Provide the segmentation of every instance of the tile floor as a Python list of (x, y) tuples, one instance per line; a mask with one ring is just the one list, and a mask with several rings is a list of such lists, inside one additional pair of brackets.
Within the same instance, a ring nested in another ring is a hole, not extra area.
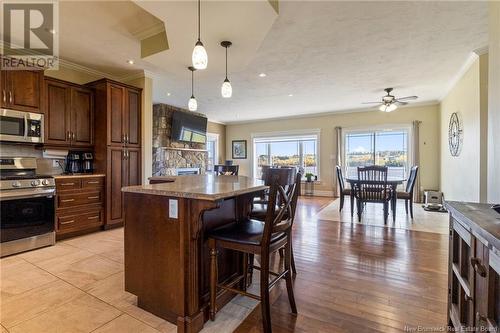
[(354, 210), (354, 217), (351, 219), (350, 210), (350, 200), (347, 196), (346, 198), (342, 212), (339, 212), (339, 198), (324, 208), (315, 216), (317, 219), (349, 223), (359, 223), (366, 225), (379, 226), (400, 229), (429, 232), (443, 234), (448, 234), (449, 230), (448, 213), (430, 212), (426, 211), (422, 208), (422, 204), (414, 204), (414, 219), (412, 219), (406, 214), (403, 200), (398, 200), (396, 212), (396, 220), (394, 223), (390, 214), (387, 225), (384, 225), (383, 218), (383, 209), (382, 204), (368, 203), (363, 214), (361, 222), (358, 222), (356, 207)]
[[(137, 298), (124, 290), (124, 278), (123, 229), (116, 229), (91, 234), (59, 242), (54, 246), (36, 250), (0, 259), (0, 293), (1, 299), (0, 320), (2, 332), (21, 333), (39, 333), (50, 332), (64, 333), (105, 332), (133, 333), (176, 332), (176, 326), (137, 307)], [(207, 322), (202, 332), (232, 332), (258, 303), (254, 300), (238, 296), (218, 313), (216, 322)]]

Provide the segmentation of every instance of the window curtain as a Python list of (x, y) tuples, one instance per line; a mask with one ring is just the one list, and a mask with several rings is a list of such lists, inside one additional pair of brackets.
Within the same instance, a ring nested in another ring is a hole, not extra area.
[(338, 183), (336, 171), (335, 166), (337, 165), (342, 166), (342, 127), (337, 126), (335, 129), (337, 141), (336, 150), (336, 165), (334, 165), (333, 175), (334, 175), (335, 192), (337, 197), (341, 196), (340, 195), (340, 189)]
[(419, 170), (417, 174), (417, 177), (415, 181), (413, 197), (413, 201), (417, 203), (422, 203), (422, 197), (420, 179), (421, 170), (420, 166), (419, 135), (419, 128), (421, 121), (416, 120), (411, 123), (412, 125), (413, 138), (412, 161), (413, 165), (419, 166)]

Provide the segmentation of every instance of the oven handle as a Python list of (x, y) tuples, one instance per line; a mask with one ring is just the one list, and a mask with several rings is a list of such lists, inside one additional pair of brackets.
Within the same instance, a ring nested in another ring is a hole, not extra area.
[(24, 132), (24, 139), (27, 140), (28, 136), (28, 116), (26, 112), (24, 115), (24, 121), (25, 125)]
[(25, 190), (8, 190), (0, 191), (0, 201), (9, 200), (22, 199), (42, 197), (53, 197), (55, 194), (55, 189), (29, 189)]

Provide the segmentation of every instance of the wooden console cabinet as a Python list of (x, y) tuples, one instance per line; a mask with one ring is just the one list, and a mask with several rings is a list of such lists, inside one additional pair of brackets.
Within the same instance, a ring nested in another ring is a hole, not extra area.
[(87, 231), (97, 230), (103, 225), (105, 220), (104, 211), (104, 189), (105, 179), (104, 175), (91, 175), (87, 176), (68, 176), (56, 177), (56, 232), (57, 238), (62, 238)]
[(106, 174), (105, 192), (106, 190), (106, 221), (105, 228), (123, 225), (124, 213), (122, 187), (141, 184), (141, 109), (142, 89), (106, 79), (102, 79), (86, 85), (93, 89), (95, 94), (95, 157), (94, 161), (95, 171)]
[(500, 215), (491, 209), (491, 205), (485, 204), (453, 202), (447, 202), (446, 206), (450, 213), (449, 272), (448, 311), (448, 324), (457, 331), (497, 332), (500, 322)]

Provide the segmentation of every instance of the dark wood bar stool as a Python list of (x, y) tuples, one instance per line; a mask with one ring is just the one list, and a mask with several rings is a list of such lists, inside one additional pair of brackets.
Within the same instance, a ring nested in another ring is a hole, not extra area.
[[(261, 301), (262, 317), (264, 332), (271, 332), (270, 302), (269, 295), (270, 290), (281, 278), (285, 278), (287, 291), (291, 309), (295, 315), (297, 311), (293, 291), (291, 265), (291, 234), (293, 222), (292, 202), (296, 194), (298, 186), (295, 169), (273, 169), (269, 195), (269, 201), (265, 222), (248, 218), (244, 220), (236, 221), (228, 225), (215, 229), (208, 234), (208, 243), (210, 251), (210, 319), (214, 321), (217, 310), (216, 305), (217, 288), (228, 290)], [(218, 268), (217, 263), (218, 247), (243, 252), (243, 275), (225, 285), (218, 283)], [(248, 255), (261, 255), (260, 267), (254, 266), (253, 262), (249, 265), (254, 269), (260, 270), (260, 295), (251, 294), (246, 291), (248, 275)], [(285, 249), (284, 271), (278, 273), (270, 271), (270, 256), (281, 248)], [(239, 282), (242, 287), (240, 290), (235, 287)], [(270, 283), (269, 279), (270, 275), (275, 277)]]
[(239, 167), (239, 165), (214, 165), (214, 171), (216, 175), (238, 175)]

